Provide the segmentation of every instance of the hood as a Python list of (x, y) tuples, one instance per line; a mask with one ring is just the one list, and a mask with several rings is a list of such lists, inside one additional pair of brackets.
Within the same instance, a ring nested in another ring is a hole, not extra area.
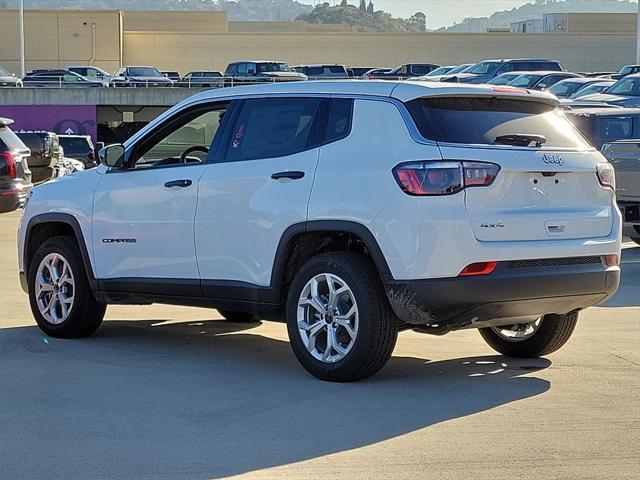
[(616, 104), (628, 106), (640, 106), (640, 97), (625, 96), (602, 93), (600, 94), (594, 94), (585, 96), (578, 99), (581, 101), (596, 102), (600, 102), (612, 104)]

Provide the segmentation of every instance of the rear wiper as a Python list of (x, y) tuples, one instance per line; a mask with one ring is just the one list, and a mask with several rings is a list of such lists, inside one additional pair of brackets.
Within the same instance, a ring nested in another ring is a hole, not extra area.
[(541, 135), (531, 134), (509, 134), (497, 136), (495, 139), (495, 144), (501, 144), (526, 147), (534, 143), (536, 147), (541, 147), (547, 141), (546, 137)]

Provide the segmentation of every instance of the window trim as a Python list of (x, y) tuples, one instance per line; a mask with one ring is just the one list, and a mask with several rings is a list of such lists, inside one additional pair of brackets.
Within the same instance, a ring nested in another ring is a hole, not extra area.
[[(114, 172), (144, 171), (167, 168), (183, 167), (210, 164), (220, 146), (220, 141), (211, 153), (211, 145), (216, 145), (216, 140), (227, 125), (229, 114), (234, 110), (236, 101), (227, 99), (201, 103), (182, 109), (164, 120), (143, 136), (135, 140), (131, 147), (125, 150), (125, 158), (122, 168), (110, 169), (108, 173)], [(216, 105), (221, 106), (227, 104), (227, 112), (221, 124), (213, 138), (210, 146), (210, 150), (206, 158), (203, 162), (168, 165), (149, 166), (145, 168), (135, 169), (135, 163), (138, 158), (137, 153), (142, 146), (151, 141), (161, 136), (160, 140), (169, 133), (171, 133), (171, 127), (183, 117), (198, 111), (205, 113), (219, 108), (210, 108)]]

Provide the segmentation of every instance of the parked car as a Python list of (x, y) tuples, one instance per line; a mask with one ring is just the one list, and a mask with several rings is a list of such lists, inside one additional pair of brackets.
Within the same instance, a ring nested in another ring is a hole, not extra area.
[(167, 303), (216, 307), (228, 320), (250, 322), (260, 319), (285, 320), (294, 354), (310, 373), (326, 381), (352, 381), (368, 377), (386, 365), (401, 329), (437, 334), (475, 327), (492, 348), (509, 356), (536, 357), (551, 354), (569, 339), (582, 309), (606, 300), (618, 289), (621, 215), (615, 203), (613, 167), (579, 135), (556, 109), (558, 99), (545, 93), (492, 87), (413, 82), (318, 81), (238, 87), (233, 93), (220, 89), (202, 92), (167, 111), (121, 145), (111, 145), (100, 152), (102, 165), (93, 170), (36, 188), (25, 209), (18, 236), (20, 278), (38, 325), (49, 337), (72, 338), (90, 335), (101, 325), (107, 303)]
[(386, 74), (392, 70), (393, 69), (387, 68), (375, 68), (370, 70), (363, 74), (360, 78), (363, 79), (372, 80), (378, 78), (379, 75), (383, 75)]
[(294, 71), (286, 62), (272, 61), (244, 61), (240, 62), (233, 62), (228, 65), (224, 75), (226, 79), (231, 79), (224, 83), (231, 86), (251, 83), (274, 82), (302, 81), (307, 80), (307, 76), (301, 73)]
[(96, 162), (95, 149), (91, 137), (88, 135), (58, 135), (60, 145), (64, 150), (64, 156), (70, 158), (77, 160), (82, 162), (85, 168), (91, 168), (96, 166)]
[(610, 79), (614, 74), (615, 76), (615, 72), (607, 71), (601, 71), (599, 72), (576, 72), (578, 73), (584, 77), (594, 77)]
[(181, 81), (181, 77), (178, 71), (161, 71), (162, 75), (171, 80), (175, 83)]
[(439, 65), (427, 63), (412, 63), (401, 65), (387, 72), (379, 72), (376, 76), (377, 79), (392, 80), (406, 79), (414, 77), (421, 77), (440, 67)]
[(95, 66), (85, 65), (73, 65), (65, 67), (66, 70), (76, 73), (84, 77), (94, 80), (99, 80), (108, 85), (109, 85), (112, 79), (111, 74), (100, 68)]
[(545, 90), (556, 84), (558, 82), (566, 79), (581, 78), (579, 74), (568, 72), (550, 72), (532, 72), (520, 75), (507, 84), (509, 86), (520, 88), (539, 90)]
[(223, 73), (216, 71), (193, 71), (186, 74), (177, 85), (184, 87), (205, 88), (220, 87), (224, 86)]
[(611, 78), (618, 80), (627, 76), (640, 73), (640, 65), (626, 65), (617, 73), (611, 75)]
[(0, 66), (0, 87), (22, 87), (22, 81), (13, 74)]
[(560, 103), (559, 108), (563, 110), (569, 110), (592, 109), (621, 109), (622, 107), (615, 105), (608, 104), (601, 102), (591, 102), (583, 101), (580, 99), (575, 100), (573, 99), (560, 99)]
[(31, 178), (31, 172), (28, 166), (27, 158), (29, 154), (29, 150), (19, 138), (9, 129), (14, 120), (0, 117), (0, 213), (4, 213), (16, 210), (23, 205), (32, 187)]
[(608, 88), (599, 94), (595, 94), (582, 97), (583, 100), (590, 101), (604, 102), (625, 107), (640, 107), (640, 74), (633, 74), (624, 77)]
[(316, 65), (299, 65), (291, 68), (295, 71), (304, 74), (311, 80), (318, 79), (342, 79), (351, 78), (345, 66), (336, 64), (318, 64)]
[(491, 85), (506, 85), (521, 75), (522, 75), (528, 72), (516, 71), (518, 72), (509, 72), (501, 74), (486, 82), (486, 84)]
[(118, 70), (114, 75), (112, 81), (112, 85), (116, 87), (172, 87), (174, 83), (172, 80), (164, 76), (157, 68), (150, 66), (127, 66)]
[(53, 69), (49, 70), (35, 70), (23, 77), (22, 82), (24, 87), (44, 87), (53, 88), (57, 87), (72, 88), (81, 88), (104, 87), (109, 85), (101, 80), (93, 80), (70, 71), (62, 69)]
[(352, 67), (350, 66), (346, 68), (348, 72), (350, 77), (356, 78), (360, 78), (361, 77), (369, 71), (377, 69), (379, 67)]
[(59, 139), (55, 133), (42, 131), (44, 132), (17, 132), (16, 134), (24, 144), (31, 151), (27, 161), (32, 174), (32, 182), (35, 184), (40, 184), (58, 176), (57, 167), (60, 158)]
[(57, 177), (61, 177), (69, 174), (85, 170), (84, 162), (70, 157), (67, 157), (63, 147), (60, 145), (60, 157), (58, 162), (57, 171)]
[(602, 150), (604, 155), (614, 167), (616, 174), (616, 191), (618, 203), (624, 220), (623, 233), (640, 245), (640, 139), (604, 143)]
[(602, 148), (603, 144), (621, 140), (636, 139), (640, 139), (640, 108), (599, 108), (587, 109), (569, 110), (565, 112), (566, 116), (589, 141), (593, 146), (599, 150)]
[(425, 75), (421, 76), (420, 79), (424, 79), (427, 77), (433, 77), (447, 74), (449, 72), (455, 68), (457, 68), (454, 66), (442, 66), (440, 67), (435, 69), (431, 71)]
[(559, 98), (570, 98), (575, 93), (587, 86), (594, 84), (600, 83), (603, 81), (599, 78), (579, 77), (572, 77), (561, 80), (550, 87), (548, 91)]
[(571, 94), (569, 98), (574, 99), (580, 99), (585, 96), (594, 94), (601, 93), (616, 82), (613, 80), (599, 80), (596, 82), (587, 84), (583, 86), (578, 90), (572, 94)]
[(434, 76), (431, 77), (430, 80), (445, 82), (457, 82), (457, 75), (461, 73), (465, 73), (476, 64), (462, 64), (455, 67), (445, 74), (444, 75)]
[(465, 72), (457, 75), (457, 80), (461, 83), (472, 83), (476, 84), (485, 83), (489, 81), (500, 74), (512, 71), (563, 71), (562, 67), (558, 61), (542, 59), (501, 59), (497, 60), (489, 60), (478, 63), (470, 69)]

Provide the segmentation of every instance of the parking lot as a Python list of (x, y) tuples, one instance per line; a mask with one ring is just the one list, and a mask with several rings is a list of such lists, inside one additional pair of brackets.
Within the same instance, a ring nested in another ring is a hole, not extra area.
[(2, 479), (168, 478), (205, 479), (238, 475), (245, 478), (506, 478), (637, 478), (640, 460), (640, 248), (624, 244), (622, 289), (605, 305), (584, 312), (573, 337), (564, 349), (544, 360), (514, 360), (495, 355), (474, 330), (437, 337), (404, 331), (389, 365), (371, 380), (353, 384), (330, 384), (313, 379), (296, 362), (287, 342), (285, 325), (267, 322), (245, 326), (221, 320), (215, 310), (161, 306), (109, 306), (105, 324), (93, 337), (76, 341), (49, 339), (38, 331), (18, 282), (15, 238), (19, 214), (0, 215), (0, 461)]

